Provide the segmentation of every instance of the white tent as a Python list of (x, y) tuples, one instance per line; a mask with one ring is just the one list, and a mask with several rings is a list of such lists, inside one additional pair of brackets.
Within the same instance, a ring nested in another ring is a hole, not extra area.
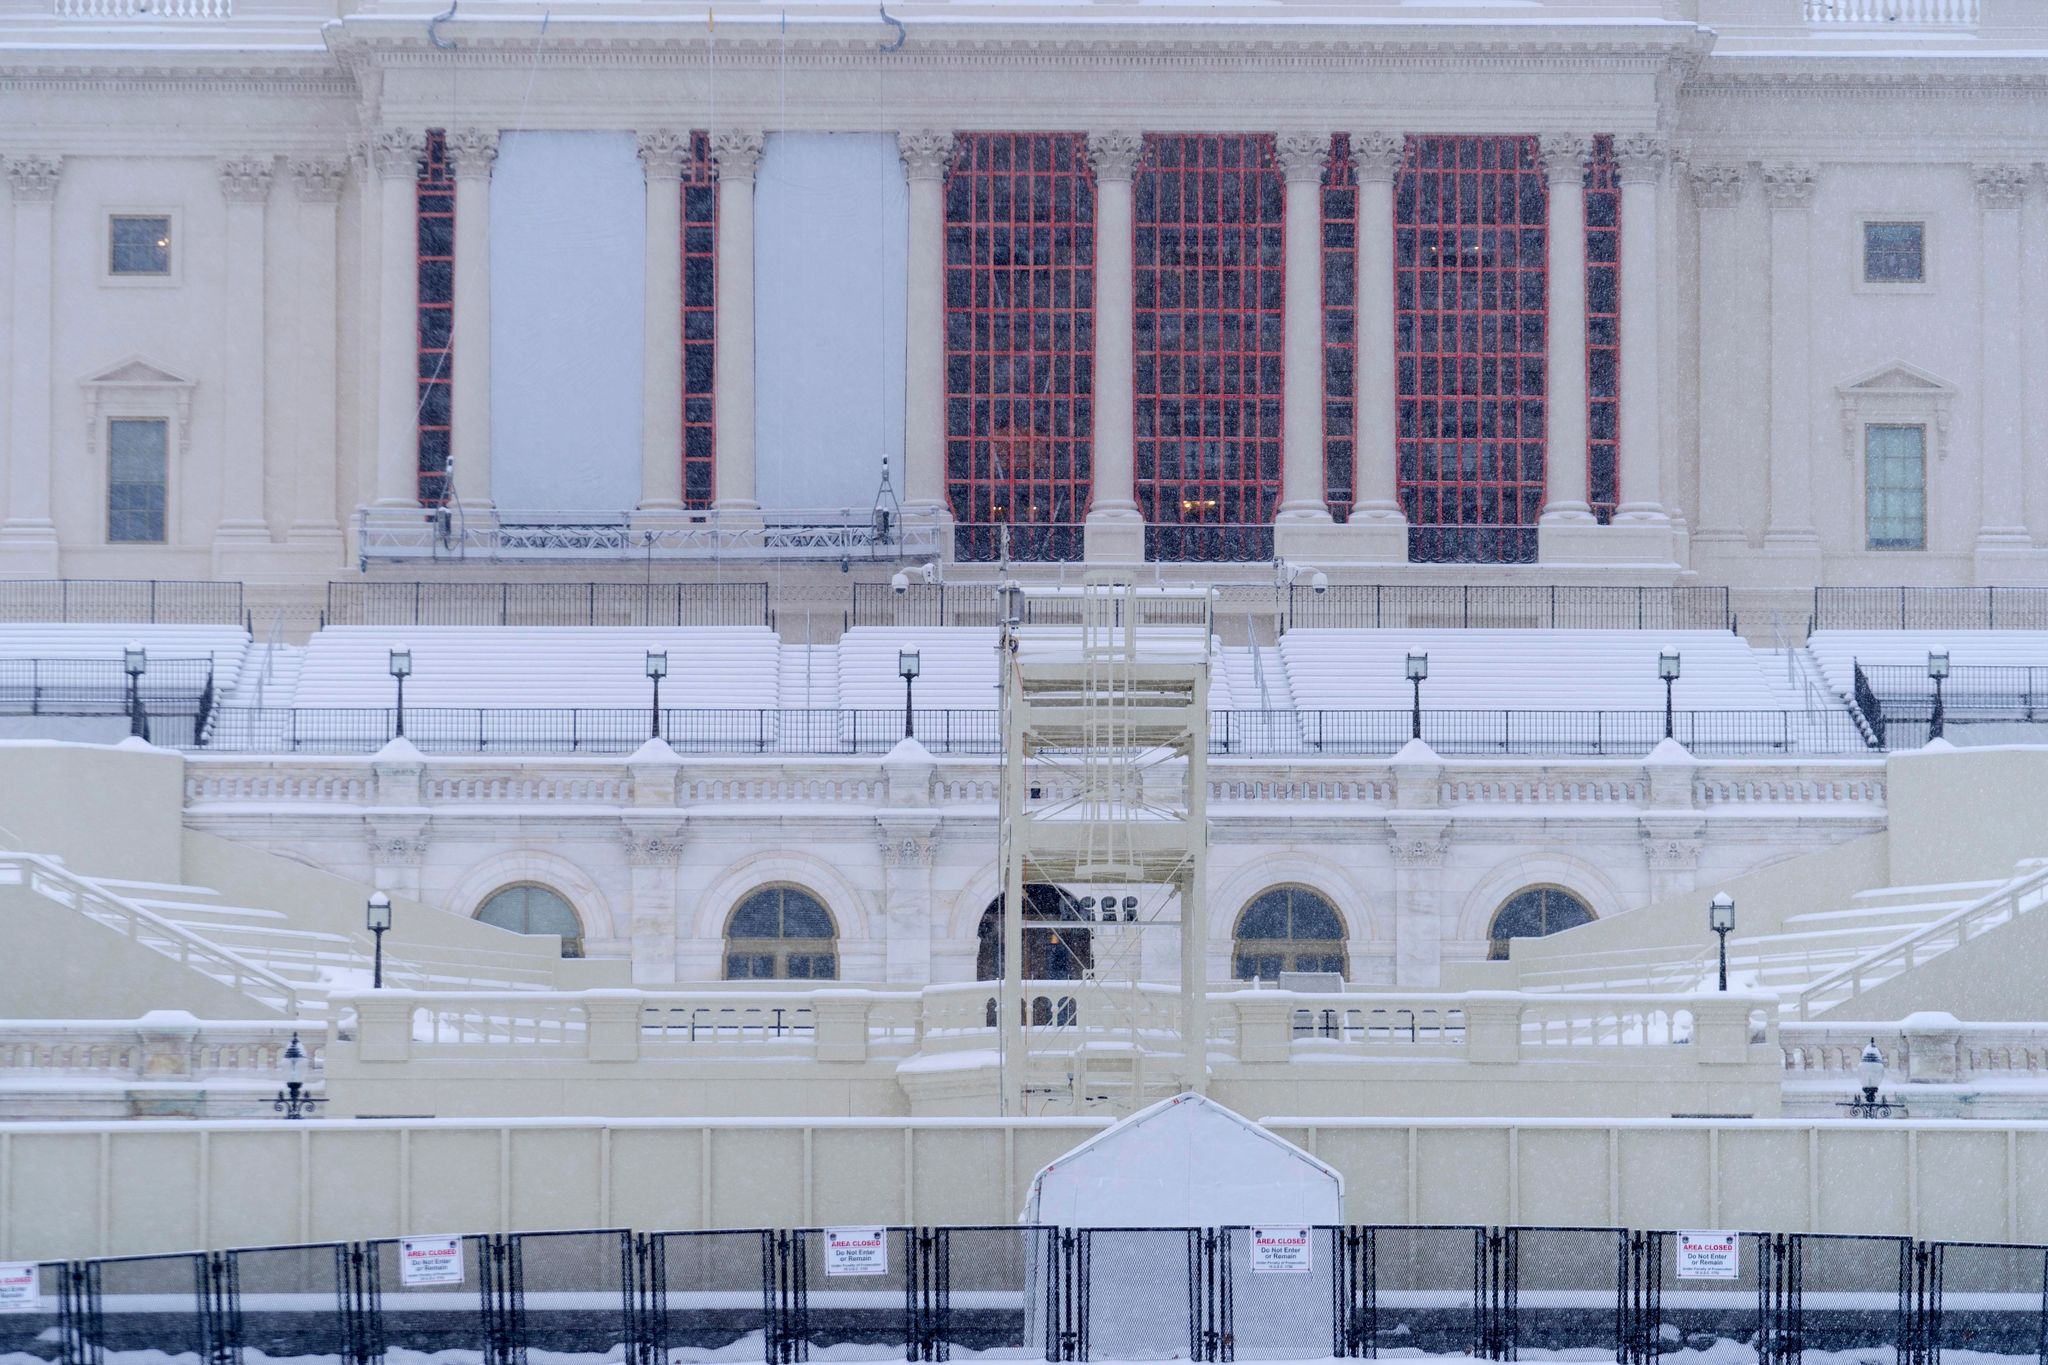
[(1344, 1181), (1335, 1170), (1245, 1118), (1203, 1096), (1187, 1092), (1125, 1118), (1044, 1167), (1034, 1178), (1020, 1221), (1071, 1227), (1212, 1227), (1276, 1224), (1341, 1225)]
[[(1311, 1233), (1311, 1261), (1294, 1273), (1268, 1274), (1252, 1265), (1250, 1228), (1340, 1227), (1344, 1184), (1339, 1173), (1234, 1112), (1196, 1094), (1183, 1094), (1134, 1114), (1047, 1165), (1034, 1179), (1020, 1221), (1085, 1231), (1084, 1269), (1090, 1354), (1096, 1359), (1133, 1361), (1185, 1357), (1198, 1302), (1218, 1298), (1205, 1283), (1191, 1229), (1220, 1230), (1221, 1255), (1232, 1285), (1238, 1335), (1262, 1343), (1264, 1356), (1314, 1358), (1330, 1354), (1335, 1240), (1332, 1232)], [(1035, 1261), (1027, 1283), (1027, 1341), (1042, 1338), (1046, 1265)]]

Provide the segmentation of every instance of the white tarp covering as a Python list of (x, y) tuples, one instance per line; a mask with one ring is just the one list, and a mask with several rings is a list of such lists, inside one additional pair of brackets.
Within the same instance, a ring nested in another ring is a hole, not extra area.
[(758, 173), (756, 211), (757, 496), (766, 509), (872, 508), (886, 454), (896, 492), (901, 497), (905, 380), (907, 182), (893, 134), (773, 133), (766, 138)]
[(1343, 1220), (1343, 1178), (1333, 1169), (1243, 1117), (1200, 1095), (1184, 1094), (1138, 1112), (1087, 1141), (1043, 1169), (1034, 1179), (1020, 1221), (1071, 1227), (1212, 1227), (1275, 1224), (1339, 1225)]
[[(499, 509), (628, 512), (639, 502), (645, 295), (645, 184), (633, 134), (624, 132), (505, 131), (490, 184), (492, 496)], [(451, 364), (462, 364), (460, 337)]]
[[(1260, 1356), (1311, 1359), (1328, 1355), (1334, 1267), (1327, 1231), (1312, 1231), (1307, 1273), (1264, 1274), (1252, 1266), (1250, 1229), (1274, 1224), (1325, 1229), (1342, 1223), (1343, 1183), (1337, 1172), (1235, 1113), (1199, 1095), (1184, 1094), (1141, 1111), (1082, 1144), (1037, 1173), (1020, 1221), (1089, 1229), (1086, 1270), (1091, 1358), (1107, 1360), (1175, 1359), (1188, 1355), (1195, 1302), (1205, 1295), (1188, 1229), (1219, 1229), (1233, 1284), (1238, 1337), (1259, 1343)], [(1042, 1339), (1045, 1292), (1038, 1266), (1027, 1288), (1027, 1341)]]

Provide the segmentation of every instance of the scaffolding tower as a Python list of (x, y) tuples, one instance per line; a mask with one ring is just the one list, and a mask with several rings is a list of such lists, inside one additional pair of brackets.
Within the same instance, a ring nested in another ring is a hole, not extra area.
[[(1003, 1112), (1033, 1113), (1030, 1030), (1026, 1015), (1025, 887), (1037, 882), (1103, 894), (1061, 895), (1062, 908), (1109, 951), (1095, 954), (1085, 976), (1097, 986), (1123, 984), (1130, 1012), (1124, 1028), (1109, 1029), (1109, 992), (1082, 993), (1082, 1041), (1072, 1097), (1078, 1109), (1093, 1099), (1127, 1110), (1144, 1103), (1148, 1054), (1174, 1053), (1177, 1089), (1206, 1089), (1206, 769), (1213, 593), (1207, 588), (1143, 587), (1115, 574), (1090, 574), (1078, 588), (1004, 586), (998, 649), (1004, 750), (1000, 829), (1003, 882), (1001, 1031)], [(1180, 994), (1173, 1028), (1164, 1031), (1146, 1013), (1141, 985), (1145, 940), (1177, 931)], [(1091, 1056), (1118, 1095), (1091, 1095)]]

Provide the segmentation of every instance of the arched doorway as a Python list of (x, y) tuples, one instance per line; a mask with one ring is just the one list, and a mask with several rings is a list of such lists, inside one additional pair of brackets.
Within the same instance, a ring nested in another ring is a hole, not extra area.
[(474, 917), (481, 921), (520, 934), (555, 934), (561, 938), (561, 955), (566, 958), (583, 957), (581, 921), (566, 899), (551, 889), (534, 883), (521, 883), (502, 888), (487, 898)]
[(1519, 891), (1505, 901), (1494, 915), (1489, 932), (1489, 958), (1496, 960), (1508, 959), (1511, 939), (1542, 937), (1593, 921), (1596, 917), (1590, 908), (1573, 893), (1554, 886), (1537, 886)]
[[(1024, 980), (1079, 980), (1092, 966), (1092, 936), (1081, 920), (1077, 901), (1060, 888), (1047, 884), (1030, 884), (1025, 887)], [(977, 980), (999, 980), (1004, 972), (1001, 895), (987, 905), (978, 927)]]

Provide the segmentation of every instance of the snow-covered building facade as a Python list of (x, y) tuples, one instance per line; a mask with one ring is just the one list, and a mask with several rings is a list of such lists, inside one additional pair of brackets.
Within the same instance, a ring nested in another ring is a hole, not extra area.
[(881, 16), (849, 4), (552, 6), (477, 0), (437, 23), (430, 4), (11, 0), (0, 13), (6, 455), (0, 570), (30, 576), (235, 579), (309, 588), (347, 566), (450, 557), (675, 558), (760, 551), (762, 527), (868, 525), (880, 499), (902, 544), (967, 560), (1292, 560), (1389, 576), (1427, 564), (1536, 565), (1589, 580), (1800, 590), (1821, 583), (2008, 584), (2042, 579), (2048, 466), (2022, 453), (2048, 421), (2040, 244), (2041, 14), (2022, 0), (1567, 0), (1266, 6), (910, 4)]

